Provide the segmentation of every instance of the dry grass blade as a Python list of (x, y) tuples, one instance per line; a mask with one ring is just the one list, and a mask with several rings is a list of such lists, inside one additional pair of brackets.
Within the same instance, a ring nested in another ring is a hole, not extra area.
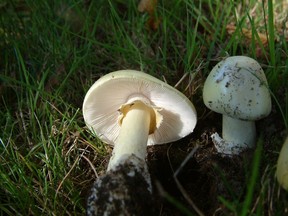
[(79, 161), (80, 157), (81, 156), (78, 156), (70, 169), (64, 177), (60, 183), (57, 189), (55, 194), (55, 198), (56, 198), (58, 194), (60, 189), (62, 186), (62, 185), (66, 179), (70, 174)]
[(99, 179), (99, 176), (94, 165), (93, 164), (86, 156), (82, 155), (81, 157), (85, 159), (88, 163), (93, 171), (97, 179), (98, 177)]
[(188, 75), (188, 73), (184, 73), (184, 74), (181, 78), (174, 86), (174, 88), (177, 88)]
[(174, 179), (178, 188), (182, 194), (183, 196), (186, 200), (192, 207), (199, 216), (204, 216), (204, 214), (197, 206), (189, 196), (189, 195), (185, 190), (178, 179), (177, 176), (181, 171), (185, 165), (193, 156), (199, 147), (197, 144), (193, 149), (187, 156), (184, 160), (180, 165), (180, 166), (176, 171), (173, 176)]
[[(179, 174), (186, 164), (193, 156), (199, 147), (197, 144), (192, 150), (186, 157), (182, 163), (181, 163), (179, 167), (174, 173), (173, 177), (176, 184), (181, 193), (185, 199), (188, 203), (194, 210), (200, 216), (204, 216), (205, 214), (201, 211), (190, 197), (188, 193), (186, 192), (184, 188), (181, 184), (177, 177), (178, 173)], [(170, 161), (169, 157), (169, 153), (168, 156), (169, 161)]]

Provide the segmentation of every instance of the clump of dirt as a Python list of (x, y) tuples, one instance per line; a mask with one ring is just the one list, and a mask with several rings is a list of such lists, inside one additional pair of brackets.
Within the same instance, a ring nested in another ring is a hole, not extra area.
[(102, 215), (117, 215), (120, 213), (124, 215), (154, 215), (155, 208), (151, 208), (154, 205), (153, 198), (151, 198), (151, 186), (146, 163), (142, 160), (133, 155), (120, 165), (110, 170), (104, 175), (97, 179), (92, 188), (87, 203), (87, 216)]

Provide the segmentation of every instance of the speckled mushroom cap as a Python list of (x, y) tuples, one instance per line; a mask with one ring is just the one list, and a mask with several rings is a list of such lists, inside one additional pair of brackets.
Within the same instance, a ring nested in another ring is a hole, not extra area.
[(83, 114), (86, 125), (103, 141), (109, 144), (114, 144), (119, 134), (121, 126), (119, 122), (121, 107), (126, 104), (132, 103), (134, 99), (144, 99), (144, 102), (155, 109), (161, 117), (157, 119), (155, 131), (149, 135), (147, 145), (159, 144), (171, 142), (179, 139), (191, 133), (197, 123), (196, 111), (193, 105), (184, 94), (167, 84), (143, 72), (131, 70), (121, 70), (107, 74), (96, 81), (88, 91), (85, 97), (83, 105)]
[(205, 82), (203, 92), (203, 99), (206, 106), (216, 112), (235, 118), (243, 120), (250, 120), (252, 121), (260, 119), (268, 115), (271, 110), (271, 99), (266, 78), (262, 69), (258, 62), (251, 58), (244, 56), (232, 56), (234, 57), (229, 57), (220, 62), (212, 69)]

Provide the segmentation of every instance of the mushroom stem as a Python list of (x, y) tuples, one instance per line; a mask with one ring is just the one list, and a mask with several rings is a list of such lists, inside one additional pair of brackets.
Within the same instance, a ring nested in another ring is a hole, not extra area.
[(214, 133), (211, 137), (216, 148), (219, 153), (226, 155), (237, 155), (247, 148), (251, 148), (255, 145), (256, 139), (256, 133), (255, 122), (253, 121), (245, 121), (237, 119), (232, 118), (226, 115), (223, 115), (222, 132), (222, 134), (223, 138), (220, 137), (218, 133)]
[(236, 146), (237, 146), (245, 148), (251, 148), (255, 145), (256, 139), (256, 133), (255, 122), (253, 121), (246, 121), (233, 118), (230, 117), (226, 115), (223, 115), (223, 119), (222, 132), (223, 139), (229, 142), (234, 142)]
[(107, 171), (112, 169), (126, 160), (129, 156), (134, 155), (140, 159), (145, 160), (147, 149), (147, 142), (149, 133), (151, 113), (150, 110), (151, 108), (141, 102), (137, 102), (130, 104), (130, 108), (123, 119), (119, 135), (114, 146), (113, 152), (108, 165)]

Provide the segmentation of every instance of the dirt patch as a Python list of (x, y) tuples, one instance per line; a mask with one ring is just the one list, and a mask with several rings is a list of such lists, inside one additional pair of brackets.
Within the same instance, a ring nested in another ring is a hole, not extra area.
[[(247, 182), (249, 178), (255, 149), (248, 150), (239, 155), (231, 158), (219, 156), (216, 151), (211, 140), (210, 136), (213, 132), (217, 131), (221, 133), (221, 115), (214, 113), (210, 113), (205, 119), (201, 119), (192, 134), (181, 140), (171, 144), (154, 146), (148, 148), (148, 164), (153, 182), (161, 185), (162, 189), (192, 213), (196, 213), (194, 207), (189, 204), (189, 201), (179, 189), (179, 184), (177, 184), (173, 176), (175, 172), (180, 166), (190, 152), (199, 144), (199, 147), (194, 154), (180, 171), (177, 177), (185, 192), (204, 215), (223, 215), (231, 213), (222, 203), (218, 197), (221, 197), (227, 200), (242, 202), (245, 198)], [(266, 118), (256, 123), (258, 137), (262, 136), (263, 142), (263, 155), (270, 160), (262, 160), (260, 168), (260, 177), (263, 173), (265, 168), (268, 164), (276, 165), (277, 155), (275, 152), (280, 150), (280, 145), (275, 145), (275, 140), (284, 140), (285, 128), (282, 117), (276, 107), (273, 107), (271, 114)], [(159, 215), (175, 216), (179, 215), (183, 215), (183, 211), (174, 203), (167, 200), (159, 195), (159, 189), (155, 183), (154, 188), (159, 199)]]

